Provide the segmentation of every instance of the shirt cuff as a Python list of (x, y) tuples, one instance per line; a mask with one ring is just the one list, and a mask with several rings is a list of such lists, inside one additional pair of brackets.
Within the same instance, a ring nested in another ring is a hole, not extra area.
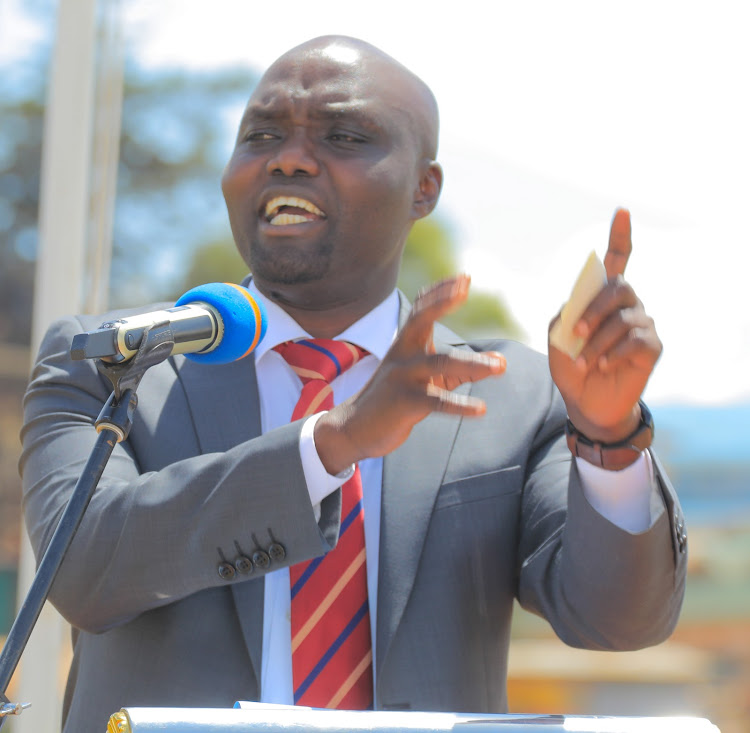
[(353, 475), (355, 468), (354, 463), (345, 470), (337, 475), (332, 475), (327, 472), (318, 454), (314, 439), (314, 428), (317, 421), (325, 412), (320, 412), (309, 417), (303, 424), (299, 444), (301, 461), (310, 499), (316, 514), (316, 519), (319, 519), (320, 510), (319, 506), (322, 500), (339, 488)]
[(648, 451), (643, 451), (640, 456), (634, 463), (619, 471), (610, 471), (589, 463), (580, 458), (575, 458), (585, 497), (596, 511), (615, 525), (633, 534), (645, 531), (652, 526), (651, 507), (652, 496), (657, 489), (651, 457)]

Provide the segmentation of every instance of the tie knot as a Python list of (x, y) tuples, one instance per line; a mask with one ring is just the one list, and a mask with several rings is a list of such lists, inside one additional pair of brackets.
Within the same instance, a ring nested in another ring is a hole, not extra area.
[(290, 341), (280, 344), (274, 348), (287, 362), (299, 377), (304, 384), (314, 380), (321, 380), (329, 384), (338, 376), (347, 370), (369, 352), (349, 342), (330, 339), (303, 339), (298, 341)]

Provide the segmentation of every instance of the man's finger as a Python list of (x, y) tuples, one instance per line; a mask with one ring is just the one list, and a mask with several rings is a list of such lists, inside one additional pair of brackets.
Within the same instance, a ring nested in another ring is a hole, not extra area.
[(432, 328), (436, 321), (457, 308), (467, 299), (470, 282), (470, 276), (461, 274), (430, 286), (419, 293), (415, 299), (410, 316), (394, 343), (394, 348), (398, 353), (404, 349), (423, 349), (428, 346), (431, 340)]
[(426, 395), (429, 401), (431, 411), (468, 417), (479, 417), (486, 413), (486, 403), (479, 398), (450, 391), (433, 384), (428, 384), (426, 388)]
[(425, 311), (444, 311), (458, 306), (467, 298), (470, 284), (470, 276), (462, 273), (453, 277), (447, 278), (424, 288), (420, 291), (415, 299), (413, 309), (416, 314)]
[(615, 213), (611, 225), (608, 249), (604, 259), (604, 263), (608, 280), (612, 280), (618, 275), (623, 275), (632, 249), (630, 212), (626, 209), (618, 209)]
[(477, 352), (456, 349), (449, 353), (433, 354), (425, 357), (412, 365), (412, 373), (415, 378), (423, 381), (436, 380), (443, 384), (452, 383), (456, 385), (466, 382), (472, 382), (482, 380), (489, 376), (502, 374), (505, 370), (507, 365), (505, 357), (500, 352)]

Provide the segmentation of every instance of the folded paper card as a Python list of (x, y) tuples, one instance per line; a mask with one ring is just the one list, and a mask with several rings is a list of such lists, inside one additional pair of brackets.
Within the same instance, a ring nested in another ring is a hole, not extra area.
[(585, 340), (575, 335), (573, 330), (588, 306), (607, 283), (606, 268), (593, 250), (587, 260), (575, 283), (569, 299), (562, 309), (559, 318), (551, 328), (549, 336), (550, 344), (568, 355), (573, 359), (577, 358), (584, 346)]

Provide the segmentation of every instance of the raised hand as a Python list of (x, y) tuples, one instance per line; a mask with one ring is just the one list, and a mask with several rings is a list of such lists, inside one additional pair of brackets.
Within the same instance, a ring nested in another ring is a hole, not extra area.
[(404, 442), (414, 426), (432, 412), (441, 412), (459, 416), (471, 417), (483, 415), (487, 407), (481, 400), (451, 391), (465, 382), (472, 382), (503, 373), (505, 369), (505, 358), (497, 352), (478, 353), (456, 349), (449, 353), (436, 353), (432, 337), (434, 322), (458, 307), (467, 299), (470, 280), (465, 274), (439, 282), (423, 291), (416, 298), (408, 320), (399, 333), (387, 355), (363, 390), (350, 399), (335, 407), (319, 420), (315, 428), (315, 441), (321, 460), (329, 473), (336, 474), (352, 463), (367, 457), (380, 457), (392, 451)]
[(624, 273), (632, 248), (630, 214), (626, 209), (617, 209), (612, 222), (608, 250), (604, 260), (608, 283), (587, 308), (574, 330), (575, 334), (585, 340), (585, 346), (576, 361), (550, 345), (549, 358), (551, 372), (567, 406), (569, 417), (577, 429), (593, 440), (615, 442), (624, 438), (637, 427), (640, 417), (640, 410), (637, 404), (663, 348), (654, 325), (631, 286), (624, 280)]

